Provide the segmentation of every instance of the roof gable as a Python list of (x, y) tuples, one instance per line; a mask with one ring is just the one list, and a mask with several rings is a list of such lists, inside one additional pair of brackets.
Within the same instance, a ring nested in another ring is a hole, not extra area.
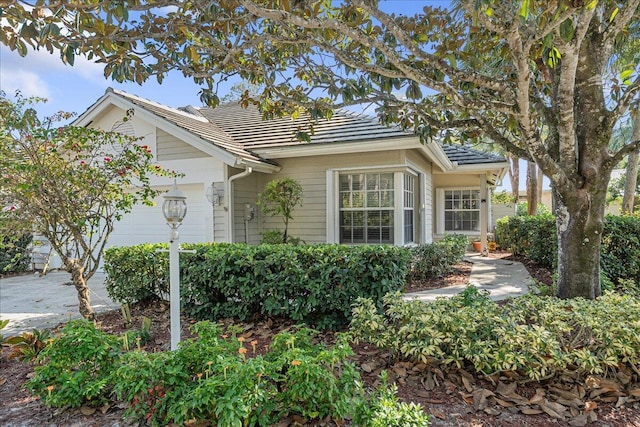
[[(241, 163), (250, 164), (261, 164), (268, 168), (278, 167), (275, 162), (256, 153), (271, 148), (299, 148), (340, 143), (345, 150), (349, 147), (344, 143), (359, 144), (367, 142), (390, 140), (406, 140), (411, 146), (424, 147), (430, 158), (442, 165), (448, 170), (455, 166), (493, 164), (506, 162), (503, 157), (461, 145), (421, 144), (416, 135), (397, 126), (386, 126), (371, 117), (338, 109), (330, 120), (311, 121), (308, 116), (293, 120), (288, 117), (263, 120), (257, 108), (252, 105), (245, 109), (237, 102), (223, 104), (215, 108), (190, 106), (179, 108), (172, 108), (110, 87), (103, 96), (75, 121), (88, 124), (103, 102), (124, 103), (121, 107), (136, 106), (185, 136), (185, 141), (197, 143), (199, 150), (207, 146), (226, 154), (226, 163), (236, 166)], [(296, 139), (298, 131), (308, 131), (313, 122), (313, 129), (309, 142)]]

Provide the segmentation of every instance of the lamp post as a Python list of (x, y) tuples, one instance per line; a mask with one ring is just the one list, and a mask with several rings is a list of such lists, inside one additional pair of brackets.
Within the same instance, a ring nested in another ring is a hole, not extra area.
[(186, 197), (183, 192), (178, 189), (174, 180), (174, 187), (164, 195), (164, 200), (162, 208), (164, 216), (168, 224), (171, 229), (169, 238), (170, 244), (169, 255), (170, 253), (170, 320), (171, 342), (171, 350), (176, 350), (180, 339), (180, 286), (179, 263), (179, 235), (178, 230), (187, 212)]

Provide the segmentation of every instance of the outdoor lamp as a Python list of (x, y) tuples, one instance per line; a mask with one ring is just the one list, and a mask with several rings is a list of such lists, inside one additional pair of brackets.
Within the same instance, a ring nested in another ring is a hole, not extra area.
[(215, 207), (216, 206), (220, 206), (222, 202), (223, 194), (222, 192), (223, 190), (219, 188), (216, 188), (215, 183), (212, 183), (211, 186), (207, 187), (206, 196), (207, 200)]
[(171, 341), (171, 350), (176, 350), (180, 341), (180, 288), (179, 265), (179, 235), (177, 230), (180, 226), (187, 212), (186, 197), (183, 192), (177, 188), (177, 184), (174, 180), (174, 187), (164, 195), (164, 200), (162, 208), (164, 217), (171, 228), (170, 237), (169, 236), (170, 244), (169, 252), (170, 258), (169, 264), (170, 270), (170, 319)]
[(174, 183), (174, 187), (163, 196), (164, 200), (162, 208), (164, 217), (169, 225), (174, 229), (179, 227), (187, 213), (186, 197), (183, 192), (178, 189), (175, 181)]

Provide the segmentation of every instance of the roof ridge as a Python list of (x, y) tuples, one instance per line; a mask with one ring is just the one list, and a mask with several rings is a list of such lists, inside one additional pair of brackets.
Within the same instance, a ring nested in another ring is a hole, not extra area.
[[(166, 109), (175, 113), (192, 118), (199, 121), (204, 122), (209, 122), (206, 118), (201, 115), (196, 115), (182, 109), (178, 108), (171, 107), (167, 105), (138, 96), (125, 91), (109, 87), (106, 92), (111, 92), (123, 97), (132, 99), (150, 104), (160, 108)], [(190, 105), (184, 108), (192, 107)]]

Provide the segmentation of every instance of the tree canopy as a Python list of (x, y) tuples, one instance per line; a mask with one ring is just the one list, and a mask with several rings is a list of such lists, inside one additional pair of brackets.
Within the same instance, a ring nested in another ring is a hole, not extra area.
[[(415, 14), (387, 13), (379, 0), (310, 1), (278, 0), (159, 1), (128, 0), (38, 4), (32, 7), (18, 0), (3, 8), (0, 15), (6, 23), (0, 39), (9, 47), (27, 55), (28, 45), (59, 51), (63, 61), (72, 64), (76, 54), (104, 62), (106, 78), (142, 82), (154, 75), (160, 82), (169, 71), (177, 70), (201, 85), (201, 100), (210, 105), (218, 104), (217, 83), (235, 75), (264, 89), (256, 96), (245, 95), (243, 101), (257, 103), (266, 119), (276, 114), (295, 114), (303, 107), (313, 118), (330, 117), (332, 109), (364, 102), (375, 105), (380, 121), (414, 130), (423, 139), (437, 137), (446, 142), (455, 140), (476, 141), (488, 138), (516, 156), (534, 161), (549, 178), (556, 194), (559, 241), (559, 295), (592, 297), (599, 295), (599, 251), (607, 184), (612, 168), (640, 145), (640, 141), (631, 141), (613, 152), (608, 145), (615, 123), (635, 105), (640, 87), (638, 68), (640, 51), (624, 48), (637, 44), (640, 0), (524, 0), (505, 2), (490, 0), (458, 0), (452, 8), (425, 7)], [(622, 57), (625, 63), (616, 62), (617, 74), (610, 78), (610, 64)]]

